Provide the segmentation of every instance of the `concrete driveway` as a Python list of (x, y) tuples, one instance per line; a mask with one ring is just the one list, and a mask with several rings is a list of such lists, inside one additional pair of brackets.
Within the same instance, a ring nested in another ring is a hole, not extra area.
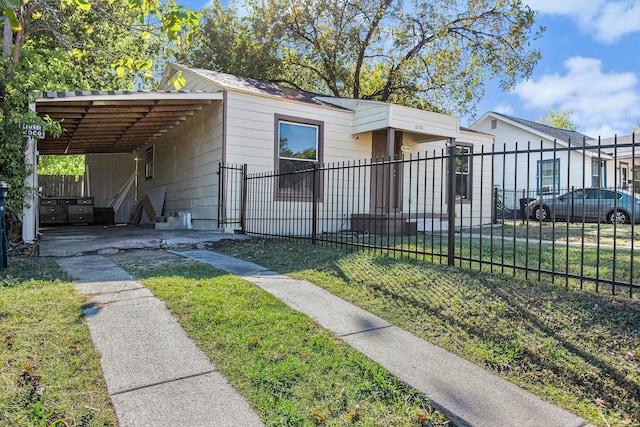
[(39, 257), (67, 257), (95, 253), (104, 255), (117, 253), (122, 250), (133, 249), (166, 249), (189, 248), (204, 248), (209, 243), (225, 239), (246, 239), (244, 235), (211, 231), (189, 230), (158, 230), (128, 225), (115, 225), (101, 226), (67, 226), (44, 228), (39, 229)]

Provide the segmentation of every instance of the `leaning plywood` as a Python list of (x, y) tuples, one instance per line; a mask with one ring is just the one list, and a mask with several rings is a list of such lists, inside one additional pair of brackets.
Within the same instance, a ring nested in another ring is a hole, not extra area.
[(148, 219), (152, 222), (155, 222), (155, 217), (162, 214), (163, 211), (166, 193), (166, 186), (161, 186), (147, 191), (146, 195), (153, 210), (151, 210), (145, 207), (146, 212), (150, 214)]

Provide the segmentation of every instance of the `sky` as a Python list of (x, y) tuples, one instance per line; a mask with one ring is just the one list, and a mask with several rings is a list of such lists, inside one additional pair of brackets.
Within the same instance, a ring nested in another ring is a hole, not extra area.
[[(532, 46), (540, 49), (542, 57), (528, 80), (519, 82), (510, 93), (503, 92), (495, 81), (487, 82), (484, 98), (478, 102), (475, 116), (462, 117), (462, 124), (468, 126), (490, 110), (534, 121), (547, 116), (550, 109), (559, 112), (572, 112), (572, 119), (577, 131), (595, 138), (629, 134), (636, 128), (640, 127), (640, 28), (640, 0), (523, 0), (533, 9), (537, 11), (536, 25), (547, 28), (541, 39), (531, 41)], [(184, 4), (197, 10), (206, 4), (206, 0), (183, 0)], [(229, 0), (222, 0), (223, 5)]]

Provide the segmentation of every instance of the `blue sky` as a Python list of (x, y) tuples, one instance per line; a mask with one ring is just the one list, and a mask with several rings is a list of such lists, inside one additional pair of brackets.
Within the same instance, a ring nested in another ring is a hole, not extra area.
[[(542, 57), (529, 80), (520, 82), (509, 94), (499, 89), (497, 82), (488, 82), (485, 97), (478, 103), (475, 120), (488, 111), (495, 111), (530, 120), (537, 120), (551, 110), (572, 112), (576, 130), (593, 137), (630, 134), (640, 119), (640, 0), (524, 0), (531, 8), (538, 11), (537, 24), (547, 28), (541, 39), (532, 42), (533, 46), (541, 48)], [(184, 4), (197, 10), (207, 2), (200, 0), (182, 0)], [(462, 117), (462, 125), (468, 125), (474, 122), (474, 117)]]

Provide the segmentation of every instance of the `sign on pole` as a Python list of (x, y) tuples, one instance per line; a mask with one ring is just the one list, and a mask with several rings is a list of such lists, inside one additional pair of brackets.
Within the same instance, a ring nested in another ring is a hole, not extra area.
[(22, 123), (23, 136), (27, 137), (31, 137), (39, 139), (45, 138), (45, 132), (42, 126), (33, 124)]

